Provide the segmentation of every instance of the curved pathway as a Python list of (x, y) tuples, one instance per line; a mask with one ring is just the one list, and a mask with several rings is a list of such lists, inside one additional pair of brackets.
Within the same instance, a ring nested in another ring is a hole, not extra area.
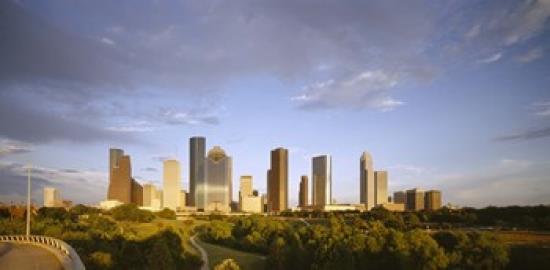
[(51, 269), (60, 270), (64, 268), (55, 255), (46, 249), (30, 244), (23, 244), (6, 243), (0, 243), (0, 269), (16, 269), (20, 270), (33, 269), (43, 269), (47, 270)]
[(205, 250), (199, 245), (197, 243), (194, 238), (198, 235), (196, 234), (190, 238), (190, 242), (199, 252), (203, 261), (203, 265), (201, 266), (201, 270), (209, 270), (208, 266), (209, 266), (208, 260), (208, 256)]

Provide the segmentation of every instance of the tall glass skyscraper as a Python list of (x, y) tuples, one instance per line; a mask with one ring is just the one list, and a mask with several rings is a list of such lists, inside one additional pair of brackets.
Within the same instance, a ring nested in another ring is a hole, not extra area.
[(375, 205), (375, 181), (374, 176), (373, 161), (371, 155), (365, 151), (362, 155), (360, 159), (360, 202), (366, 205), (368, 211)]
[(201, 205), (204, 205), (204, 189), (201, 188), (201, 194), (198, 194), (197, 186), (203, 186), (205, 179), (205, 137), (191, 137), (189, 144), (189, 163), (190, 161), (189, 170), (189, 197), (187, 201), (189, 206), (196, 206), (199, 197), (201, 201)]
[(332, 158), (328, 155), (323, 155), (312, 158), (312, 204), (315, 206), (331, 205), (332, 201)]
[(232, 201), (232, 161), (231, 157), (227, 156), (224, 150), (218, 146), (214, 146), (208, 153), (205, 163), (206, 172), (205, 174), (206, 182), (202, 188), (199, 184), (199, 191), (204, 188), (204, 201), (200, 197), (200, 192), (197, 202), (197, 208), (207, 211), (216, 211), (227, 212), (231, 211), (230, 204)]

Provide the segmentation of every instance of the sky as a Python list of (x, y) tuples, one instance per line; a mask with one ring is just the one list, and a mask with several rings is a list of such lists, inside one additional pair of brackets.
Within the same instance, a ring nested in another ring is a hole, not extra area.
[(41, 204), (43, 186), (58, 187), (63, 198), (78, 203), (96, 204), (107, 196), (108, 148), (121, 148), (131, 156), (133, 176), (141, 183), (162, 184), (162, 160), (174, 157), (182, 162), (183, 187), (188, 190), (189, 168), (189, 137), (206, 136), (207, 150), (218, 144), (233, 158), (233, 194), (237, 194), (240, 175), (253, 175), (254, 188), (265, 194), (270, 150), (279, 147), (289, 148), (289, 194), (291, 207), (297, 204), (300, 175), (311, 175), (311, 157), (330, 153), (333, 163), (333, 199), (340, 203), (359, 203), (359, 160), (363, 150), (372, 154), (375, 170), (388, 170), (389, 192), (413, 188), (442, 190), (444, 203), (466, 206), (550, 204), (550, 0), (432, 1), (124, 1), (0, 1), (0, 202), (21, 202), (26, 194), (27, 164), (32, 164), (33, 200)]

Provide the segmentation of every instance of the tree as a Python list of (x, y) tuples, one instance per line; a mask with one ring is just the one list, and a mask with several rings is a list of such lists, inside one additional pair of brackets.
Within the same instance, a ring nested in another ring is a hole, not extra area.
[(240, 270), (240, 268), (238, 264), (232, 259), (225, 259), (214, 267), (214, 270)]
[(167, 244), (165, 240), (161, 237), (154, 242), (151, 252), (149, 253), (147, 257), (150, 269), (156, 269), (169, 270), (176, 269), (175, 261)]
[(173, 210), (166, 208), (164, 208), (164, 209), (156, 213), (156, 216), (160, 218), (172, 220), (175, 220), (176, 218), (176, 214)]
[(150, 211), (144, 210), (139, 209), (136, 204), (124, 204), (113, 208), (111, 211), (113, 218), (118, 221), (123, 221), (144, 222), (149, 222), (153, 220), (154, 216)]

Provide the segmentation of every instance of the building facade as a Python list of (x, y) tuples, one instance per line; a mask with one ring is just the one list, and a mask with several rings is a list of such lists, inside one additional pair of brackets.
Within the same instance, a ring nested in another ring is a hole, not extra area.
[(301, 178), (299, 188), (299, 207), (304, 207), (308, 205), (309, 204), (308, 199), (308, 176), (306, 175), (302, 175)]
[(375, 206), (378, 206), (383, 204), (388, 203), (387, 189), (388, 183), (388, 175), (387, 171), (376, 171), (374, 172), (375, 186), (374, 190), (375, 192), (374, 196), (375, 198)]
[(131, 203), (135, 204), (139, 206), (143, 206), (143, 189), (141, 185), (134, 179), (132, 177), (131, 182)]
[(132, 203), (132, 186), (131, 167), (130, 156), (124, 155), (117, 159), (116, 163), (111, 172), (111, 179), (109, 184), (108, 195), (108, 200), (114, 200), (118, 201), (122, 203)]
[(239, 208), (242, 212), (243, 206), (243, 198), (245, 198), (252, 195), (253, 186), (252, 181), (252, 176), (249, 176), (245, 175), (240, 177), (239, 196)]
[(176, 211), (178, 207), (180, 202), (181, 188), (181, 170), (180, 163), (176, 160), (165, 160), (163, 163), (163, 207)]
[(43, 201), (44, 207), (60, 207), (62, 206), (62, 202), (61, 197), (59, 192), (56, 188), (50, 187), (44, 187), (43, 192)]
[(312, 162), (312, 205), (317, 206), (329, 205), (332, 204), (332, 161), (331, 156), (327, 155), (320, 155), (322, 156), (313, 157)]
[(270, 169), (268, 171), (267, 199), (268, 209), (269, 212), (280, 212), (288, 209), (288, 150), (280, 147), (271, 151)]
[(406, 199), (407, 201), (406, 206), (406, 210), (413, 211), (418, 211), (423, 210), (425, 205), (424, 200), (424, 191), (416, 188), (415, 189), (407, 190), (406, 193)]
[(373, 161), (371, 155), (366, 151), (361, 155), (360, 162), (360, 203), (365, 204), (368, 211), (375, 206), (375, 183), (374, 176)]
[(227, 156), (224, 150), (218, 146), (214, 146), (208, 153), (205, 162), (206, 174), (205, 172), (206, 182), (204, 186), (205, 193), (204, 204), (199, 199), (198, 202), (202, 203), (197, 205), (197, 208), (206, 211), (211, 211), (230, 212), (230, 205), (232, 201), (232, 161), (231, 157)]
[(393, 203), (400, 204), (406, 204), (407, 202), (406, 196), (406, 192), (402, 191), (398, 191), (393, 193)]
[(187, 201), (188, 206), (195, 206), (198, 197), (200, 196), (201, 200), (204, 200), (204, 189), (200, 189), (202, 193), (198, 194), (197, 186), (204, 186), (205, 178), (205, 155), (206, 147), (205, 149), (206, 139), (203, 137), (191, 137), (189, 143), (189, 163), (190, 161), (189, 169), (189, 195)]
[(432, 211), (441, 208), (442, 202), (442, 198), (441, 191), (437, 190), (430, 190), (425, 193), (425, 210), (429, 210)]

